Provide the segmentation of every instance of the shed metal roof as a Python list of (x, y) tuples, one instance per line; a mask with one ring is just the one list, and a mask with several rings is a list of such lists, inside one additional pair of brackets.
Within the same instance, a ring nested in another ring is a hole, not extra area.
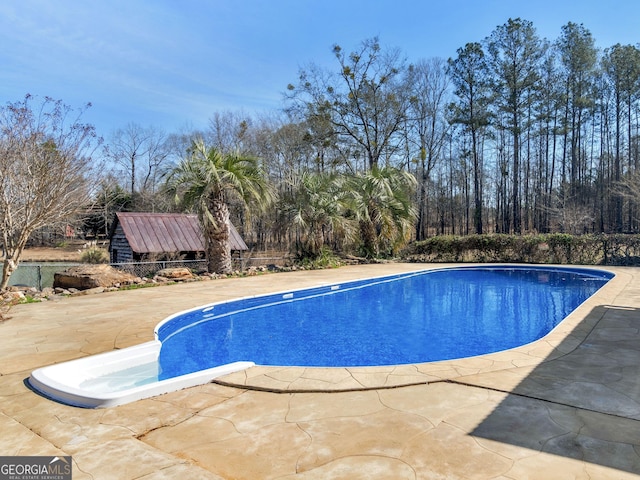
[[(140, 254), (147, 253), (160, 253), (194, 251), (205, 251), (205, 242), (197, 215), (187, 214), (146, 213), (117, 212), (116, 216), (133, 251)], [(230, 223), (230, 236), (231, 250), (248, 250), (247, 246), (233, 225)]]

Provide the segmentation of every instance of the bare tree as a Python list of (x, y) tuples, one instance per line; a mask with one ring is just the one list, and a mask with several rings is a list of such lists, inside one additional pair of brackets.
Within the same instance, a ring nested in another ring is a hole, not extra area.
[[(610, 86), (613, 97), (613, 110), (614, 120), (613, 135), (614, 143), (612, 152), (614, 160), (611, 175), (615, 184), (628, 183), (628, 179), (625, 179), (625, 170), (635, 174), (637, 162), (633, 161), (632, 137), (634, 104), (637, 106), (640, 95), (640, 49), (634, 46), (617, 44), (606, 50), (602, 63), (605, 73), (605, 77)], [(620, 232), (624, 230), (623, 213), (623, 203), (624, 197), (619, 190), (614, 188), (612, 198), (613, 209), (611, 213), (614, 230)], [(628, 146), (627, 156), (624, 151), (625, 141), (625, 122), (626, 124), (626, 142)], [(625, 155), (627, 160), (625, 166)]]
[(511, 137), (512, 158), (511, 167), (511, 190), (512, 225), (513, 233), (522, 234), (522, 208), (520, 195), (523, 176), (521, 162), (522, 137), (528, 126), (527, 112), (533, 97), (533, 93), (539, 82), (539, 66), (544, 54), (543, 43), (537, 34), (532, 22), (518, 18), (508, 20), (506, 24), (497, 27), (487, 39), (488, 65), (493, 75), (494, 101), (494, 108), (504, 113), (504, 124), (499, 127), (507, 129)]
[(27, 95), (24, 100), (0, 107), (0, 225), (5, 254), (0, 282), (0, 290), (7, 288), (10, 276), (17, 267), (24, 248), (32, 233), (39, 228), (68, 221), (88, 205), (91, 196), (89, 178), (92, 168), (92, 155), (95, 147), (100, 141), (96, 136), (94, 127), (79, 122), (84, 109), (77, 111), (59, 101), (46, 97), (37, 105), (32, 106), (33, 96)]
[(416, 165), (416, 176), (418, 180), (417, 200), (418, 206), (418, 215), (416, 229), (416, 239), (421, 240), (428, 236), (429, 196), (432, 180), (431, 175), (437, 161), (441, 160), (441, 155), (449, 130), (449, 126), (445, 117), (448, 100), (449, 81), (445, 67), (446, 63), (441, 58), (434, 58), (427, 60), (421, 60), (415, 65), (409, 67), (409, 82), (413, 93), (410, 98), (410, 108), (408, 112), (408, 135), (410, 158)]
[(170, 152), (168, 147), (167, 136), (163, 131), (153, 127), (143, 127), (134, 123), (129, 123), (123, 128), (116, 130), (111, 137), (107, 151), (107, 155), (122, 171), (128, 180), (128, 188), (132, 198), (133, 208), (140, 210), (149, 210), (154, 211), (158, 200), (157, 196), (162, 175), (168, 167)]
[(223, 111), (221, 112), (215, 112), (209, 120), (209, 126), (205, 138), (210, 139), (211, 145), (223, 152), (249, 152), (249, 147), (247, 144), (249, 131), (252, 126), (252, 118), (242, 112)]
[(388, 164), (400, 149), (401, 130), (405, 124), (409, 98), (406, 77), (406, 62), (398, 49), (383, 50), (376, 37), (362, 42), (360, 49), (347, 55), (340, 46), (334, 44), (333, 53), (338, 62), (339, 70), (334, 74), (314, 66), (300, 72), (299, 85), (288, 85), (289, 98), (293, 103), (292, 111), (297, 111), (312, 119), (325, 119), (330, 121), (335, 134), (338, 138), (349, 143), (366, 158), (367, 168), (372, 169), (381, 163)]
[(458, 101), (451, 105), (451, 123), (461, 125), (464, 134), (470, 137), (470, 153), (473, 169), (474, 211), (474, 225), (476, 234), (483, 234), (482, 212), (483, 204), (483, 194), (482, 190), (483, 174), (482, 138), (489, 122), (488, 104), (489, 100), (489, 88), (487, 66), (484, 52), (480, 43), (469, 43), (464, 47), (457, 50), (457, 58), (448, 60), (449, 71)]

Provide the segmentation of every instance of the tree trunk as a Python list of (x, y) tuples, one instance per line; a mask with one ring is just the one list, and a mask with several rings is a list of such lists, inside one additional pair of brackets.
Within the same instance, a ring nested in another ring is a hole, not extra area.
[(6, 258), (3, 263), (3, 267), (2, 274), (0, 281), (0, 291), (4, 290), (8, 287), (8, 283), (11, 275), (15, 270), (17, 266), (14, 261), (10, 258)]
[(378, 254), (376, 229), (374, 223), (370, 220), (360, 220), (360, 229), (363, 243), (363, 247), (364, 251), (366, 257), (374, 257)]
[(520, 188), (519, 182), (520, 170), (520, 152), (519, 119), (517, 114), (514, 110), (513, 117), (513, 155), (513, 171), (512, 186), (513, 190), (512, 195), (513, 232), (516, 234), (521, 234), (521, 209), (519, 192)]
[(21, 237), (18, 242), (14, 243), (5, 237), (5, 244), (3, 245), (4, 255), (2, 274), (0, 277), (0, 291), (4, 291), (8, 286), (11, 274), (14, 273), (17, 268), (28, 238), (31, 236), (31, 231), (26, 230), (22, 232)]
[(212, 200), (211, 213), (215, 222), (207, 222), (206, 236), (208, 263), (209, 273), (226, 274), (232, 273), (230, 239), (229, 212), (228, 207), (222, 199), (218, 196)]
[(472, 138), (473, 173), (474, 193), (474, 225), (476, 234), (483, 234), (482, 213), (481, 178), (481, 169), (477, 144), (476, 126), (472, 126), (471, 130)]
[(418, 220), (416, 226), (416, 238), (418, 241), (426, 239), (428, 236), (428, 223), (429, 219), (428, 191), (429, 174), (424, 165), (422, 167), (421, 183), (418, 188), (419, 195), (418, 204)]

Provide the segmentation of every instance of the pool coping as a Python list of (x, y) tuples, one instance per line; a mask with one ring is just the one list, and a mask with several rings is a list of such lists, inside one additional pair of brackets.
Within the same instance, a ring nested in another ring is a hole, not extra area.
[[(442, 382), (452, 382), (461, 377), (483, 373), (513, 369), (523, 378), (541, 364), (567, 355), (579, 347), (603, 315), (590, 312), (595, 305), (606, 305), (611, 303), (616, 293), (631, 280), (631, 275), (617, 269), (613, 270), (599, 266), (571, 266), (572, 269), (599, 270), (611, 273), (615, 276), (578, 307), (547, 335), (531, 343), (503, 351), (466, 358), (425, 363), (389, 366), (363, 367), (281, 367), (256, 365), (212, 380), (212, 382), (224, 386), (276, 393), (307, 393), (364, 391), (395, 388)], [(451, 265), (429, 266), (429, 269), (451, 268)], [(564, 265), (545, 265), (532, 265), (533, 266), (568, 268)], [(494, 266), (522, 266), (522, 264), (511, 264), (501, 263)], [(514, 378), (514, 387), (519, 380)], [(468, 264), (480, 266), (484, 264)]]

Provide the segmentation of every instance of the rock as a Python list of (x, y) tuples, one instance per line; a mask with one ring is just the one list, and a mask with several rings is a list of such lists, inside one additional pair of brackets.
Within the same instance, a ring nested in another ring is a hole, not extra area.
[(194, 278), (194, 276), (188, 268), (180, 267), (175, 268), (166, 268), (156, 272), (156, 276), (163, 277), (167, 279), (176, 280), (182, 280)]
[(36, 287), (31, 287), (27, 285), (13, 285), (15, 286), (10, 286), (8, 287), (8, 291), (15, 292), (21, 292), (24, 294), (33, 294), (38, 293), (38, 289), (34, 288)]
[(55, 294), (55, 290), (53, 288), (49, 287), (46, 287), (42, 289), (41, 296), (43, 297), (47, 297)]
[(73, 293), (73, 296), (88, 295), (102, 293), (105, 291), (105, 287), (99, 286), (101, 287), (96, 287), (88, 289), (83, 290)]
[(3, 301), (9, 303), (13, 303), (20, 302), (26, 298), (25, 294), (22, 291), (18, 290), (11, 290), (4, 293), (3, 297)]
[(99, 264), (97, 265), (82, 265), (71, 267), (63, 271), (54, 274), (54, 289), (59, 288), (67, 289), (73, 293), (73, 289), (80, 290), (85, 290), (100, 287), (110, 287), (116, 284), (126, 284), (133, 283), (136, 277), (128, 273), (120, 271), (106, 264)]

